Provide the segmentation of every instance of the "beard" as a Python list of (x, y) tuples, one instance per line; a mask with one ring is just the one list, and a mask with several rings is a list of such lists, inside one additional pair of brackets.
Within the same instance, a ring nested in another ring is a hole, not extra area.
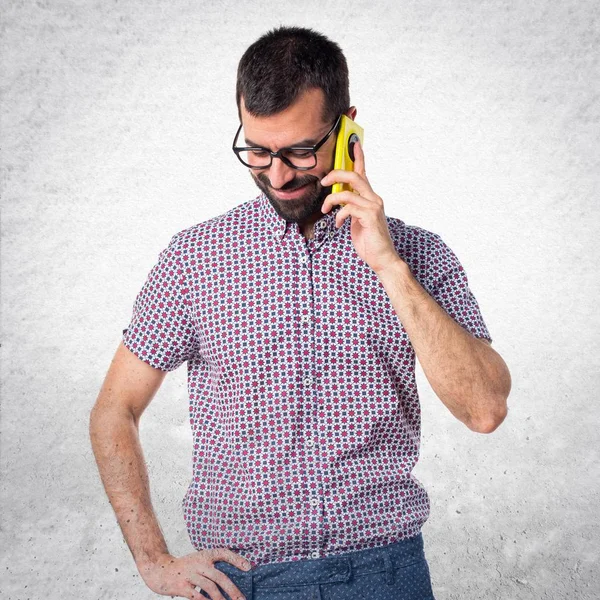
[(320, 178), (312, 175), (305, 175), (296, 177), (279, 189), (283, 191), (292, 191), (305, 185), (307, 186), (302, 196), (298, 198), (281, 200), (277, 197), (266, 174), (262, 173), (256, 176), (251, 172), (252, 177), (257, 186), (265, 195), (279, 216), (288, 222), (295, 222), (302, 223), (315, 214), (321, 215), (321, 207), (325, 198), (331, 193), (332, 186), (323, 187), (320, 182)]

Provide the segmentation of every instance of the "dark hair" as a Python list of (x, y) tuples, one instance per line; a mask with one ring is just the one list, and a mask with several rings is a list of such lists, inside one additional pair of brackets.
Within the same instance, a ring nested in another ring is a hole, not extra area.
[(307, 28), (281, 26), (270, 31), (263, 35), (248, 48), (240, 60), (237, 73), (236, 98), (240, 120), (241, 116), (240, 102), (243, 96), (245, 109), (254, 116), (270, 116), (288, 108), (303, 93), (312, 88), (319, 88), (324, 92), (325, 100), (322, 118), (324, 122), (332, 121), (350, 107), (348, 69), (346, 60), (339, 45), (314, 30)]

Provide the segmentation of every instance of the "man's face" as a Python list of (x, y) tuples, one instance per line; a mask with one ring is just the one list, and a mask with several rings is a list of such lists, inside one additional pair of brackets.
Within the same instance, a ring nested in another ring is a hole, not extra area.
[[(322, 216), (320, 211), (323, 201), (331, 191), (331, 186), (323, 187), (319, 182), (333, 167), (337, 132), (333, 132), (322, 147), (317, 152), (317, 164), (313, 169), (306, 171), (298, 171), (287, 165), (278, 158), (274, 158), (270, 168), (249, 171), (257, 186), (266, 196), (278, 214), (287, 221), (302, 223), (315, 215)], [(242, 97), (241, 104), (241, 111), (245, 143), (249, 146), (260, 146), (275, 151), (283, 147), (314, 145), (325, 136), (333, 124), (321, 121), (324, 96), (320, 89), (311, 89), (300, 96), (294, 104), (278, 114), (267, 117), (255, 117), (246, 112)]]

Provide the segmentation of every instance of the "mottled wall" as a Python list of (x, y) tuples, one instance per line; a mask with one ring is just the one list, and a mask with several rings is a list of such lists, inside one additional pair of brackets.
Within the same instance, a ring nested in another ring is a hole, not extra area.
[[(492, 436), (474, 434), (451, 416), (418, 372), (423, 408), (422, 458), (416, 473), (431, 495), (433, 512), (423, 531), (437, 599), (590, 599), (599, 597), (599, 354), (598, 267), (600, 9), (597, 0), (337, 2), (70, 1), (2, 1), (1, 422), (1, 597), (7, 599), (154, 598), (141, 581), (101, 487), (88, 439), (88, 415), (145, 277), (174, 232), (224, 212), (256, 195), (256, 189), (229, 149), (238, 123), (234, 95), (236, 63), (247, 46), (270, 27), (287, 23), (314, 27), (341, 43), (350, 64), (352, 100), (364, 129), (367, 170), (373, 189), (384, 198), (386, 213), (440, 234), (462, 260), (497, 349), (509, 365), (513, 379), (509, 417)], [(185, 367), (168, 376), (142, 421), (142, 439), (149, 467), (155, 506), (173, 553), (191, 552), (179, 506), (190, 477), (191, 437), (187, 420)]]

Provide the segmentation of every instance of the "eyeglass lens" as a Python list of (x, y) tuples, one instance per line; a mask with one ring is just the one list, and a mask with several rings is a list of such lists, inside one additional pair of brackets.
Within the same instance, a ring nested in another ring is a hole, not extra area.
[[(304, 168), (313, 168), (316, 164), (316, 156), (312, 151), (302, 150), (286, 149), (280, 155), (295, 167)], [(247, 166), (255, 168), (265, 168), (270, 166), (272, 157), (269, 152), (261, 150), (243, 150), (238, 153), (240, 158)]]

